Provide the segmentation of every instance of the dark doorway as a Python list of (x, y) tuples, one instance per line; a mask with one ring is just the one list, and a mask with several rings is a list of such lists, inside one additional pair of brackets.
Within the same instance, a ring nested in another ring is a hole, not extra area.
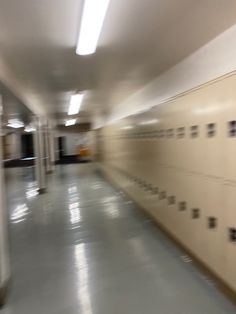
[(33, 140), (33, 135), (31, 134), (24, 134), (21, 136), (22, 150), (22, 158), (30, 158), (34, 157), (34, 153)]
[(58, 137), (58, 141), (59, 155), (59, 159), (62, 159), (64, 157), (65, 153), (65, 137)]

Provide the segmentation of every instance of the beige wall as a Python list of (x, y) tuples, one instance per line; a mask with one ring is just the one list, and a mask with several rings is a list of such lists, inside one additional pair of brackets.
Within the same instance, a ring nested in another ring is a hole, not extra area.
[[(121, 120), (115, 124), (103, 128), (100, 132), (101, 136), (100, 153), (103, 159), (102, 170), (131, 195), (133, 199), (153, 215), (158, 222), (162, 224), (190, 250), (236, 291), (236, 242), (229, 240), (230, 228), (236, 229), (236, 121), (236, 76), (234, 75), (211, 84), (206, 85), (200, 89), (184, 95), (174, 100), (160, 105), (148, 112)], [(215, 226), (210, 227), (209, 222), (215, 222)]]

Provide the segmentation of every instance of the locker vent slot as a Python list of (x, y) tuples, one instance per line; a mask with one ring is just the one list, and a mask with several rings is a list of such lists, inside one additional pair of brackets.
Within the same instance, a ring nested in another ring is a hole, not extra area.
[(190, 134), (191, 138), (197, 138), (199, 134), (199, 127), (196, 125), (192, 126), (190, 128)]
[(216, 134), (216, 124), (214, 123), (211, 123), (207, 124), (207, 137), (211, 138), (215, 136)]
[(159, 138), (159, 131), (156, 131), (155, 133), (155, 137), (158, 138)]
[(159, 133), (159, 138), (163, 139), (165, 136), (165, 130), (160, 130)]
[(217, 218), (213, 217), (208, 217), (208, 228), (211, 229), (215, 229), (217, 226)]
[(152, 189), (152, 194), (156, 195), (160, 192), (159, 191), (158, 187), (156, 187)]
[(140, 179), (139, 178), (138, 183), (141, 187), (143, 185), (143, 181)]
[(185, 211), (187, 209), (187, 205), (186, 202), (182, 201), (183, 202), (179, 202), (179, 211)]
[(229, 228), (229, 240), (234, 243), (236, 243), (236, 228)]
[(179, 139), (184, 138), (185, 134), (185, 128), (183, 127), (181, 127), (177, 129), (177, 138)]
[(158, 133), (159, 132), (155, 131), (153, 132), (152, 133), (152, 138), (155, 139), (158, 137)]
[(159, 199), (162, 200), (166, 199), (166, 192), (164, 191), (162, 191), (159, 196)]
[(145, 181), (141, 180), (140, 184), (141, 188), (145, 188), (143, 189), (147, 188), (147, 185)]
[(192, 211), (192, 219), (196, 219), (200, 218), (200, 210), (198, 208), (194, 208)]
[(146, 186), (146, 190), (149, 192), (152, 192), (152, 188), (153, 189), (151, 184), (147, 184)]
[(169, 196), (168, 199), (168, 205), (174, 205), (176, 201), (175, 198), (175, 196)]
[(232, 120), (234, 121), (229, 121), (228, 125), (229, 131), (229, 136), (232, 137), (236, 137), (236, 120)]
[(174, 137), (174, 130), (172, 129), (168, 129), (166, 135), (167, 135), (167, 139), (168, 137), (169, 139)]

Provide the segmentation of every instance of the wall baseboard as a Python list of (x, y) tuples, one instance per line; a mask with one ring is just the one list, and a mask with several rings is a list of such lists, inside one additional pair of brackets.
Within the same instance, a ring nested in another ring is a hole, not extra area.
[(203, 262), (190, 250), (171, 233), (169, 231), (165, 226), (158, 221), (154, 215), (145, 208), (138, 203), (128, 192), (124, 189), (113, 179), (108, 175), (104, 169), (100, 168), (99, 171), (113, 186), (118, 188), (122, 190), (126, 196), (134, 202), (138, 209), (142, 210), (155, 224), (167, 237), (169, 239), (176, 244), (177, 247), (179, 248), (187, 255), (191, 258), (194, 265), (198, 270), (213, 281), (216, 288), (224, 294), (229, 301), (236, 305), (236, 291), (234, 290), (223, 280), (214, 272)]

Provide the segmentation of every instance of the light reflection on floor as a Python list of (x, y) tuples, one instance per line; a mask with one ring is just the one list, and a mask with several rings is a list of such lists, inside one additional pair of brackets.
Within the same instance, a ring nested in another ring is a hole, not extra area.
[(123, 194), (116, 190), (98, 174), (93, 165), (78, 165), (57, 166), (56, 173), (47, 177), (48, 193), (41, 195), (35, 193), (35, 179), (31, 168), (7, 169), (7, 200), (10, 223), (12, 264), (13, 279), (7, 308), (0, 310), (0, 314), (121, 314), (232, 314), (236, 312), (234, 307), (212, 286), (207, 281), (190, 262), (182, 258), (184, 254), (171, 243), (130, 200), (123, 198)]

